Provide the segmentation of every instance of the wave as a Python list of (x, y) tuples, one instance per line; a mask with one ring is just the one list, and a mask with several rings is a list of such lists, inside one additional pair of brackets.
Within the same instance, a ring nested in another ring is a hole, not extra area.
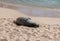
[(55, 7), (60, 8), (60, 0), (0, 0), (0, 1), (5, 2), (17, 4), (21, 4), (22, 3), (31, 5), (40, 6), (53, 7)]

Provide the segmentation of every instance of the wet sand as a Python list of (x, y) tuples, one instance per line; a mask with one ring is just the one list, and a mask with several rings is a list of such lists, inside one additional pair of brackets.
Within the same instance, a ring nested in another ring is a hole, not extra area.
[(31, 15), (32, 16), (43, 17), (56, 18), (60, 18), (60, 9), (54, 8), (49, 8), (43, 7), (31, 6), (25, 5), (19, 4), (21, 5), (14, 4), (10, 3), (12, 4), (8, 3), (1, 2), (3, 3), (1, 3), (0, 1), (0, 7), (12, 9), (16, 10), (25, 14)]

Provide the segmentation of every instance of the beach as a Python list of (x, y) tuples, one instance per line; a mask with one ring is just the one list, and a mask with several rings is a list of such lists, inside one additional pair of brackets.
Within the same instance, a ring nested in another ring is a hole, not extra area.
[[(52, 17), (54, 18), (50, 17), (39, 17), (33, 16), (32, 17), (31, 12), (28, 12), (26, 15), (24, 12), (20, 11), (20, 9), (18, 7), (12, 8), (15, 7), (10, 5), (6, 7), (0, 6), (0, 41), (60, 41), (60, 18)], [(16, 18), (20, 17), (29, 17), (34, 21), (39, 24), (39, 27), (37, 28), (32, 28), (34, 27), (30, 28), (32, 27), (21, 26), (18, 26), (12, 22), (15, 20), (16, 20)], [(56, 10), (54, 10), (50, 11), (50, 8), (49, 11), (49, 12), (55, 11), (57, 14)], [(48, 11), (46, 8), (46, 10), (42, 8), (41, 9), (41, 10)], [(23, 7), (24, 7), (24, 6), (23, 5)], [(19, 9), (19, 10), (18, 11), (18, 9)], [(30, 14), (30, 15), (29, 16), (29, 14)]]

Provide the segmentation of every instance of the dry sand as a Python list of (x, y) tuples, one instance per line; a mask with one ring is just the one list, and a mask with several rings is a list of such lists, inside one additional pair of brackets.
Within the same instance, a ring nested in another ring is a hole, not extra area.
[[(25, 15), (22, 13), (15, 10), (4, 8), (0, 8), (0, 41), (60, 41), (60, 18), (48, 18), (40, 17), (36, 17)], [(33, 18), (31, 19), (33, 20), (39, 24), (41, 26), (38, 28), (33, 28), (22, 26), (18, 26), (13, 23), (13, 19), (14, 20), (18, 17), (23, 17), (21, 16), (29, 17)]]

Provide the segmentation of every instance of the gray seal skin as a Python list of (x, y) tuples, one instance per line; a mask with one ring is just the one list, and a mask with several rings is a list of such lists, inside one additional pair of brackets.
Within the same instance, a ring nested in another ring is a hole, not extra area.
[(21, 25), (31, 27), (39, 27), (39, 25), (32, 21), (31, 18), (27, 17), (19, 17), (16, 19), (17, 20), (13, 22), (19, 26)]

